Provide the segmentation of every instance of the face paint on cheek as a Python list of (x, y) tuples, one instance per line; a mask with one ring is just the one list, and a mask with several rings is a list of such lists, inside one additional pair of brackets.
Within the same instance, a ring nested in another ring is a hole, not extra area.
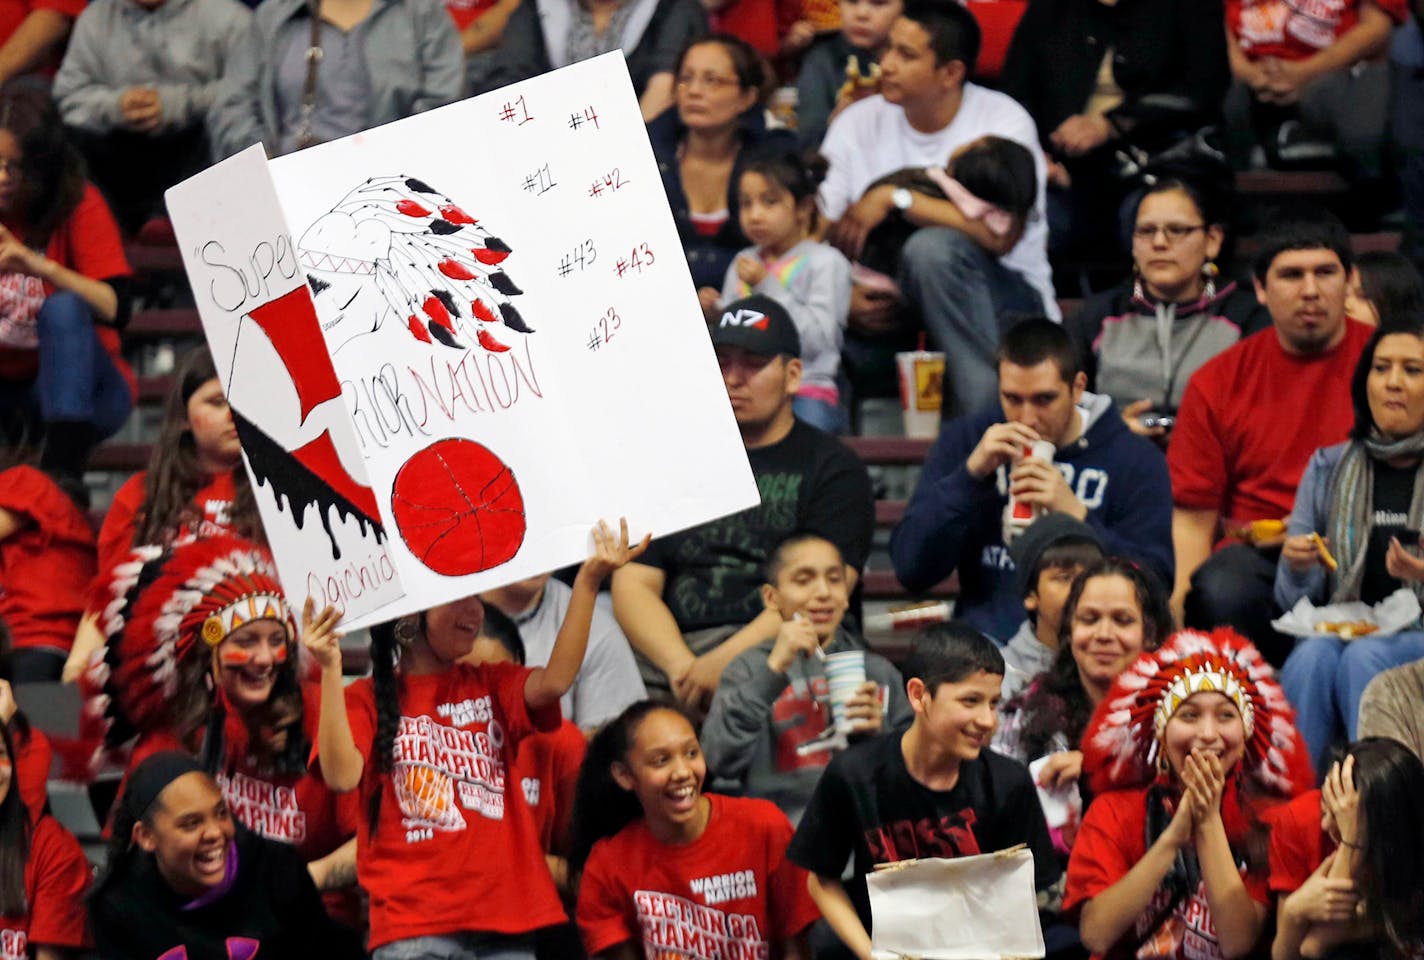
[[(239, 648), (231, 648), (219, 651), (219, 663), (225, 667), (243, 667), (251, 663), (256, 658), (251, 650)], [(285, 645), (274, 650), (272, 654), (272, 660), (274, 664), (280, 665), (285, 663), (288, 657), (287, 647)]]

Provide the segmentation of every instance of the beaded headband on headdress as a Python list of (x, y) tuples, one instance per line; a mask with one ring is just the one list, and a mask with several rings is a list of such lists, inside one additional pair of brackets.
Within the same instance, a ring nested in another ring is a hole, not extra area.
[(1090, 721), (1081, 741), (1084, 771), (1093, 792), (1147, 785), (1156, 777), (1156, 763), (1168, 721), (1192, 695), (1208, 692), (1222, 693), (1236, 705), (1243, 719), (1246, 746), (1241, 768), (1267, 791), (1289, 797), (1314, 784), (1307, 751), (1294, 724), (1294, 713), (1271, 668), (1251, 643), (1226, 627), (1208, 634), (1184, 630), (1172, 636), (1159, 650), (1144, 653), (1117, 678)]
[[(230, 633), (255, 620), (270, 619), (286, 623), (291, 620), (285, 597), (279, 592), (272, 592), (268, 576), (239, 575), (217, 585), (209, 596), (221, 602), (224, 594), (236, 592), (234, 596), (217, 609), (207, 613), (200, 631), (201, 638), (209, 647), (215, 647)], [(210, 603), (200, 603), (196, 609), (208, 609)]]

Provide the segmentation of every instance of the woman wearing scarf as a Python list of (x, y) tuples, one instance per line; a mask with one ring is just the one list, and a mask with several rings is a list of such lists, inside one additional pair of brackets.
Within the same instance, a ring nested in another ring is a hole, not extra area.
[[(1303, 597), (1317, 605), (1355, 601), (1375, 604), (1403, 586), (1424, 599), (1424, 560), (1420, 556), (1420, 531), (1424, 516), (1424, 325), (1419, 318), (1387, 318), (1365, 346), (1350, 386), (1356, 422), (1347, 442), (1315, 451), (1301, 480), (1277, 571), (1274, 598), (1287, 611)], [(1280, 681), (1297, 712), (1299, 727), (1320, 770), (1335, 739), (1356, 740), (1359, 702), (1367, 683), (1379, 672), (1424, 657), (1424, 633), (1417, 629), (1385, 637), (1364, 636), (1348, 640), (1331, 633), (1300, 639), (1283, 667)]]
[(161, 957), (188, 960), (236, 960), (359, 956), (355, 951), (343, 952), (343, 939), (333, 936), (322, 903), (300, 854), (292, 846), (262, 838), (236, 824), (219, 787), (194, 757), (170, 750), (151, 755), (132, 770), (116, 813), (109, 860), (89, 904), (91, 929), (99, 955), (112, 960), (153, 960)]

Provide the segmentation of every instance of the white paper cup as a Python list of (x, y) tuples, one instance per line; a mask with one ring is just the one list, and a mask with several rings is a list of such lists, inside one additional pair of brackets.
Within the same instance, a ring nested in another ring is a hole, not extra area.
[(905, 435), (909, 438), (934, 438), (938, 433), (941, 415), (945, 356), (942, 352), (914, 351), (896, 353)]
[(849, 721), (846, 715), (847, 702), (866, 681), (864, 651), (856, 650), (827, 655), (824, 664), (829, 690), (833, 722), (838, 730), (848, 729)]

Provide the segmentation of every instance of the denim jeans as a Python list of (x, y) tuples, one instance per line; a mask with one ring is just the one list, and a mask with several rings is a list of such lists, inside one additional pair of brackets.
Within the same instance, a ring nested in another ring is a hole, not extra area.
[(132, 397), (128, 384), (100, 342), (94, 326), (90, 308), (77, 294), (63, 291), (51, 295), (44, 302), (37, 317), (39, 365), (38, 376), (32, 384), (7, 382), (0, 385), (0, 400), (37, 408), (43, 421), (74, 421), (92, 423), (99, 438), (110, 436), (122, 426), (132, 409)]
[(1346, 642), (1333, 635), (1312, 636), (1299, 640), (1280, 673), (1281, 684), (1296, 713), (1297, 726), (1306, 742), (1318, 775), (1327, 769), (1331, 746), (1341, 733), (1348, 742), (1356, 739), (1360, 700), (1366, 686), (1380, 672), (1424, 657), (1424, 631), (1407, 631), (1388, 637), (1362, 637)]
[(534, 960), (534, 935), (510, 936), (466, 932), (449, 934), (417, 937), (394, 941), (383, 945), (371, 952), (372, 960)]
[(1045, 307), (1039, 294), (1022, 275), (1008, 268), (959, 231), (944, 227), (924, 227), (913, 234), (901, 250), (899, 283), (904, 294), (917, 305), (933, 347), (945, 353), (943, 418), (948, 419), (998, 402), (996, 354), (1003, 330), (1025, 315), (1043, 315)]
[(845, 410), (840, 407), (818, 399), (798, 396), (793, 399), (793, 412), (796, 418), (825, 432), (835, 435), (843, 434), (848, 426), (848, 418)]

